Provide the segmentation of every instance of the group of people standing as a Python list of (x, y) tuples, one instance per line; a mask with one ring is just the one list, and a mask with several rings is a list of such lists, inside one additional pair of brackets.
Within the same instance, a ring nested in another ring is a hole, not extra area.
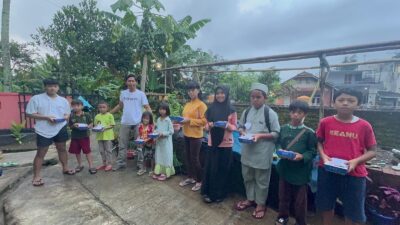
[[(360, 224), (365, 222), (364, 207), (366, 169), (364, 163), (375, 156), (376, 141), (371, 125), (366, 121), (353, 115), (361, 101), (362, 95), (355, 90), (341, 90), (335, 93), (334, 99), (337, 115), (321, 119), (317, 133), (303, 123), (309, 108), (307, 103), (297, 100), (291, 103), (289, 107), (290, 123), (280, 126), (277, 113), (265, 104), (268, 97), (268, 87), (260, 83), (253, 83), (249, 93), (251, 106), (242, 112), (239, 122), (236, 110), (230, 102), (228, 87), (220, 85), (215, 88), (214, 101), (208, 107), (201, 99), (201, 90), (198, 83), (191, 81), (186, 85), (189, 100), (184, 107), (180, 123), (183, 128), (187, 173), (187, 177), (178, 184), (183, 187), (191, 185), (192, 191), (200, 191), (205, 203), (221, 202), (227, 195), (227, 184), (232, 163), (233, 131), (239, 131), (242, 136), (251, 137), (251, 143), (241, 144), (241, 154), (242, 174), (246, 191), (246, 199), (235, 204), (236, 211), (255, 207), (252, 216), (258, 220), (266, 215), (266, 206), (274, 152), (278, 148), (293, 151), (296, 157), (280, 159), (277, 168), (280, 177), (279, 186), (279, 214), (275, 224), (288, 224), (291, 202), (294, 202), (294, 216), (298, 225), (306, 225), (307, 195), (307, 184), (310, 179), (313, 160), (318, 151), (321, 159), (318, 175), (317, 209), (322, 211), (324, 225), (331, 224), (336, 198), (340, 198), (344, 205), (345, 224)], [(105, 130), (97, 134), (103, 165), (94, 168), (90, 151), (82, 137), (87, 138), (87, 132), (78, 134), (77, 123), (83, 122), (80, 101), (72, 101), (73, 115), (67, 100), (57, 95), (58, 83), (53, 80), (45, 80), (45, 93), (33, 97), (29, 103), (26, 111), (28, 115), (36, 120), (35, 128), (38, 150), (34, 162), (33, 185), (40, 186), (44, 183), (40, 175), (41, 164), (49, 146), (54, 142), (58, 151), (64, 174), (72, 175), (82, 169), (80, 149), (86, 154), (89, 165), (89, 172), (94, 173), (98, 170), (121, 170), (126, 168), (127, 152), (133, 131), (134, 139), (143, 141), (137, 144), (138, 168), (137, 174), (142, 175), (147, 172), (155, 179), (163, 181), (174, 175), (172, 137), (174, 131), (168, 104), (161, 102), (157, 110), (158, 118), (155, 123), (145, 93), (136, 89), (136, 78), (130, 74), (125, 80), (127, 89), (121, 92), (119, 104), (108, 112), (108, 105), (103, 102), (98, 105), (99, 114), (93, 122), (85, 117), (87, 124), (92, 127), (100, 123)], [(110, 137), (115, 124), (112, 114), (123, 110), (119, 135), (119, 151), (116, 165), (112, 168)], [(66, 122), (55, 122), (59, 117), (69, 121), (72, 131), (70, 153), (77, 154), (78, 166), (75, 170), (68, 169), (66, 147), (67, 133)], [(333, 158), (348, 160), (348, 174), (344, 176), (328, 172), (323, 169), (323, 164), (329, 162)], [(204, 135), (204, 131), (208, 131), (208, 146), (204, 168), (200, 161), (200, 152)], [(158, 133), (158, 138), (149, 138), (152, 133)]]

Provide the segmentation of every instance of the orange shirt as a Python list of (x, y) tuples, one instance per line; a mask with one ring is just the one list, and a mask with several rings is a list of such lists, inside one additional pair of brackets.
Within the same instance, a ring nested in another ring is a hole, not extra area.
[(207, 109), (207, 107), (205, 103), (198, 99), (195, 99), (195, 100), (188, 102), (184, 107), (183, 111), (182, 116), (189, 119), (191, 121), (183, 125), (183, 130), (184, 136), (195, 138), (202, 138), (203, 136), (203, 130), (205, 126), (207, 121), (205, 117), (205, 113)]

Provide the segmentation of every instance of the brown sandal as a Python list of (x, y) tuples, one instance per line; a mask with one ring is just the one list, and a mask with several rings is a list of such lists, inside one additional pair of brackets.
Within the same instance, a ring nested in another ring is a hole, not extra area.
[(75, 175), (76, 171), (75, 173), (75, 170), (66, 170), (68, 171), (63, 171), (63, 174), (68, 175)]
[(245, 201), (240, 201), (235, 204), (235, 209), (239, 211), (242, 211), (246, 209), (251, 207), (255, 207), (257, 205), (254, 201), (250, 201), (244, 200)]
[[(260, 209), (255, 209), (252, 214), (252, 217), (256, 219), (263, 219), (266, 213), (267, 209), (264, 205), (264, 208)], [(262, 213), (261, 212), (263, 213), (262, 216), (257, 216), (258, 213)]]
[(43, 180), (40, 178), (41, 179), (33, 180), (32, 181), (32, 185), (36, 187), (43, 186), (44, 184)]

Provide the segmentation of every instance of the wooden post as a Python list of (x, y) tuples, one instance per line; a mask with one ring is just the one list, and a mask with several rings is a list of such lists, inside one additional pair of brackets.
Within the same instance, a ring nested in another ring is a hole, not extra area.
[[(163, 72), (164, 74), (164, 95), (166, 95), (167, 89), (167, 72), (169, 72), (164, 70)], [(168, 67), (167, 66), (166, 59), (164, 59), (164, 68)]]

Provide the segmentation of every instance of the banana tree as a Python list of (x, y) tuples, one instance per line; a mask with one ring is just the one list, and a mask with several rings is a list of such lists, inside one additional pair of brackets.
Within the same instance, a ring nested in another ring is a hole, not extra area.
[[(196, 32), (211, 20), (205, 19), (192, 23), (192, 19), (189, 15), (177, 22), (172, 15), (162, 15), (159, 13), (164, 13), (165, 7), (157, 0), (119, 0), (111, 6), (114, 13), (120, 11), (124, 13), (123, 17), (121, 17), (120, 23), (114, 29), (117, 38), (122, 32), (128, 32), (133, 31), (132, 34), (137, 35), (136, 48), (136, 54), (133, 58), (140, 60), (142, 68), (141, 79), (141, 89), (145, 91), (148, 78), (148, 71), (150, 67), (149, 62), (153, 59), (161, 61), (168, 57), (172, 53), (176, 51), (190, 39), (196, 38)], [(141, 10), (141, 13), (133, 12), (132, 7)], [(141, 22), (138, 21), (138, 16), (141, 16)]]

